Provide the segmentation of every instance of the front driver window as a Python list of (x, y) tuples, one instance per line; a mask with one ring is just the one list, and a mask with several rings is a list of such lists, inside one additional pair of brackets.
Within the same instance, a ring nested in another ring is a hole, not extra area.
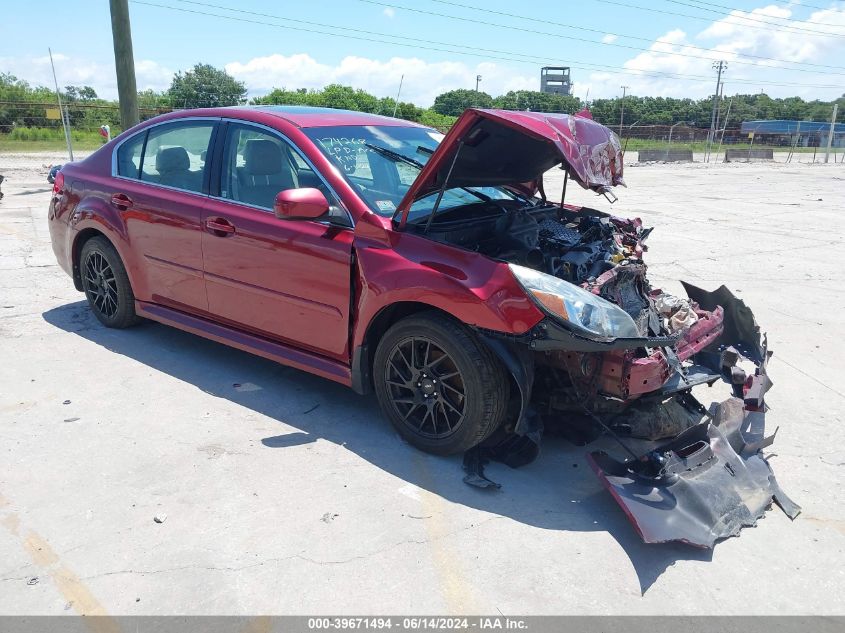
[(319, 180), (306, 164), (294, 161), (294, 151), (279, 137), (254, 128), (230, 124), (224, 153), (224, 167), (221, 185), (221, 197), (266, 209), (272, 210), (276, 196), (280, 191), (312, 185), (312, 181)]
[(224, 149), (220, 191), (220, 197), (272, 211), (276, 195), (281, 191), (298, 188), (316, 188), (322, 192), (329, 204), (329, 210), (325, 218), (338, 226), (351, 226), (349, 215), (325, 183), (293, 146), (277, 135), (249, 126), (229, 123)]

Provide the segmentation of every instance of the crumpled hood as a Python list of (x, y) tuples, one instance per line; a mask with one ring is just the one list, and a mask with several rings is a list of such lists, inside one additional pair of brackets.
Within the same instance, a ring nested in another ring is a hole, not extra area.
[(561, 164), (582, 187), (604, 192), (617, 185), (623, 185), (623, 158), (619, 140), (609, 128), (593, 121), (587, 110), (574, 115), (485, 109), (468, 109), (458, 119), (411, 186), (399, 206), (396, 216), (404, 225), (411, 203), (440, 188), (448, 177), (448, 187), (485, 186), (511, 186), (524, 188), (524, 183), (536, 182), (546, 170)]

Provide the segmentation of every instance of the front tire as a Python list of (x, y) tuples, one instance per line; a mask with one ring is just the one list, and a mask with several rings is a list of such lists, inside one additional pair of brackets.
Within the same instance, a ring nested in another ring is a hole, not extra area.
[(438, 313), (428, 312), (408, 317), (394, 324), (383, 336), (375, 353), (373, 373), (376, 392), (381, 408), (402, 437), (415, 447), (434, 454), (447, 455), (463, 452), (480, 443), (500, 426), (505, 416), (509, 398), (509, 384), (505, 370), (496, 356), (466, 327)]
[(80, 272), (84, 291), (92, 312), (103, 325), (110, 328), (125, 328), (134, 325), (139, 321), (134, 308), (134, 297), (127, 273), (117, 252), (111, 243), (105, 237), (93, 237), (84, 243), (80, 256)]

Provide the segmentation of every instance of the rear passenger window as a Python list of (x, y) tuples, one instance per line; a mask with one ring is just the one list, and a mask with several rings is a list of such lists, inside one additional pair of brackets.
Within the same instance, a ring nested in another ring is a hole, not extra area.
[(206, 159), (214, 123), (204, 121), (173, 124), (151, 129), (148, 134), (141, 172), (141, 180), (189, 191), (201, 192)]
[(123, 143), (117, 151), (117, 172), (119, 176), (135, 179), (139, 179), (141, 161), (146, 132), (143, 132)]

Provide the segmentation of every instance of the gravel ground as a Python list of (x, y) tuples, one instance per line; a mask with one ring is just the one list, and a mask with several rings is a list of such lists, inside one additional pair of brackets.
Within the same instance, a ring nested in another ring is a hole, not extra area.
[[(504, 487), (491, 495), (463, 485), (460, 459), (430, 457), (405, 445), (381, 417), (375, 402), (329, 382), (151, 322), (126, 332), (102, 329), (53, 258), (46, 224), (48, 164), (63, 161), (60, 154), (0, 155), (5, 197), (0, 204), (0, 521), (0, 614), (470, 613), (475, 614), (831, 614), (843, 612), (845, 521), (842, 448), (845, 287), (840, 258), (845, 222), (845, 169), (842, 165), (762, 164), (631, 166), (614, 211), (655, 225), (648, 257), (652, 282), (679, 292), (679, 277), (712, 290), (724, 282), (753, 307), (773, 350), (770, 430), (779, 427), (772, 463), (782, 486), (805, 510), (793, 523), (775, 507), (757, 524), (709, 552), (678, 545), (644, 545), (583, 461), (584, 450), (552, 437), (537, 462), (516, 471), (492, 464), (487, 473)], [(609, 203), (570, 185), (569, 198), (607, 209)], [(548, 177), (549, 196), (560, 195), (560, 171)], [(703, 387), (698, 396), (706, 403), (722, 396)]]

